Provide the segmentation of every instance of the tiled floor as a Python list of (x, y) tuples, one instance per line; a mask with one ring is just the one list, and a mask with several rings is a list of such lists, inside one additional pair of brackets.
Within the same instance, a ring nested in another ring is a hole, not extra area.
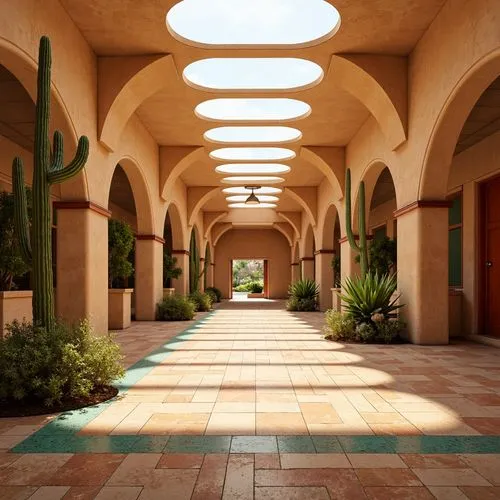
[(125, 379), (120, 382), (121, 396), (110, 403), (60, 416), (0, 420), (0, 492), (0, 499), (170, 498), (175, 499), (259, 499), (398, 498), (479, 499), (500, 498), (500, 350), (466, 343), (442, 347), (346, 345), (324, 341), (321, 332), (323, 315), (319, 313), (290, 314), (283, 310), (283, 303), (266, 301), (244, 302), (226, 303), (216, 311), (189, 324), (138, 323), (118, 336), (129, 366)]

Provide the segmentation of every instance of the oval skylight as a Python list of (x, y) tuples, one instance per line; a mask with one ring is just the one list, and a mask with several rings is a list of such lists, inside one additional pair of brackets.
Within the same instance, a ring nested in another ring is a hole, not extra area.
[(262, 203), (254, 205), (248, 205), (244, 203), (230, 203), (232, 204), (228, 204), (229, 208), (246, 208), (244, 209), (251, 208), (276, 208), (277, 206), (276, 204), (272, 203)]
[[(267, 195), (260, 195), (259, 190), (255, 192), (260, 202), (275, 202), (279, 201), (279, 198), (275, 196)], [(243, 203), (248, 199), (248, 195), (234, 195), (226, 198), (226, 201), (234, 203)]]
[(262, 163), (252, 164), (226, 164), (218, 166), (215, 169), (217, 173), (242, 175), (247, 174), (284, 174), (290, 172), (291, 169), (287, 165), (270, 163)]
[(311, 107), (306, 103), (298, 100), (285, 98), (222, 98), (205, 101), (199, 104), (195, 109), (195, 113), (199, 118), (216, 121), (240, 121), (244, 122), (249, 121), (288, 121), (306, 117), (311, 113)]
[[(246, 195), (246, 197), (251, 194), (251, 190), (243, 186), (233, 187), (224, 188), (222, 191), (227, 194), (239, 194)], [(260, 195), (278, 194), (282, 193), (282, 189), (275, 187), (263, 186), (254, 192), (260, 197)]]
[(273, 176), (230, 176), (222, 179), (222, 183), (229, 184), (242, 184), (249, 185), (272, 184), (278, 184), (284, 182), (284, 178)]
[(211, 58), (197, 61), (190, 64), (183, 70), (183, 77), (187, 84), (201, 90), (222, 91), (264, 91), (287, 90), (299, 90), (311, 87), (321, 81), (324, 73), (321, 67), (315, 63), (304, 59), (292, 58)]
[(296, 154), (293, 150), (282, 148), (275, 148), (269, 147), (259, 148), (244, 147), (240, 148), (224, 148), (215, 150), (209, 153), (209, 156), (213, 159), (227, 161), (269, 161), (290, 160), (295, 158)]
[(183, 0), (170, 9), (166, 17), (167, 28), (174, 37), (187, 44), (204, 47), (212, 47), (218, 45), (237, 47), (248, 47), (263, 46), (270, 47), (311, 46), (331, 38), (340, 28), (340, 14), (332, 5), (322, 0)]
[(286, 143), (298, 140), (302, 137), (300, 130), (294, 128), (281, 126), (237, 126), (233, 127), (229, 126), (227, 127), (220, 127), (211, 129), (205, 132), (204, 136), (205, 140), (212, 142), (225, 143), (253, 143), (257, 144), (268, 143)]

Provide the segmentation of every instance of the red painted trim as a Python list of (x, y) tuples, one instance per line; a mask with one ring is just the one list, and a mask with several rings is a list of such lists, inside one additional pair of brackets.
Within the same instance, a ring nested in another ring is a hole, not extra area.
[(54, 209), (59, 210), (78, 210), (87, 209), (95, 212), (105, 217), (110, 218), (111, 216), (111, 211), (101, 206), (90, 201), (58, 201), (53, 203)]
[(451, 207), (452, 203), (447, 200), (418, 200), (416, 201), (404, 206), (397, 210), (393, 212), (393, 217), (396, 218), (411, 212), (414, 210), (424, 208), (445, 208), (447, 209)]
[(336, 251), (333, 249), (319, 249), (314, 252), (314, 255), (325, 254), (336, 254)]
[[(344, 237), (343, 237), (338, 240), (340, 244), (347, 242), (348, 242), (348, 237), (346, 236)], [(368, 240), (372, 240), (373, 238), (373, 236), (371, 235), (367, 235), (366, 238)], [(357, 240), (359, 240), (359, 235), (354, 235), (354, 239)]]
[(314, 257), (304, 257), (300, 258), (300, 261), (313, 261), (315, 260)]
[(150, 235), (138, 234), (135, 239), (140, 240), (155, 241), (161, 243), (161, 244), (165, 244), (165, 240), (162, 238), (156, 235)]
[(190, 252), (188, 250), (184, 250), (180, 249), (182, 250), (172, 250), (172, 255), (175, 254), (190, 255)]

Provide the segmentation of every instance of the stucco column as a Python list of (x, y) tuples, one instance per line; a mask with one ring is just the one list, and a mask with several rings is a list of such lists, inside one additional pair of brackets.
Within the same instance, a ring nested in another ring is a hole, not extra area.
[(398, 218), (398, 289), (401, 294), (400, 303), (406, 304), (401, 313), (408, 325), (410, 340), (417, 344), (447, 344), (449, 336), (448, 325), (448, 201), (419, 201), (398, 210), (394, 213)]
[(155, 235), (137, 235), (135, 249), (135, 314), (136, 320), (143, 321), (153, 321), (156, 317), (156, 305), (161, 301), (163, 294), (163, 251), (164, 239)]
[(182, 275), (177, 279), (172, 279), (172, 285), (175, 289), (176, 293), (183, 295), (188, 294), (189, 290), (189, 250), (173, 250), (172, 253), (173, 257), (177, 258), (177, 262), (176, 266), (182, 269)]
[(315, 279), (314, 272), (314, 257), (304, 257), (300, 259), (301, 261), (301, 275), (302, 279), (309, 279), (313, 280)]
[(202, 293), (205, 289), (204, 284), (204, 274), (202, 274), (203, 269), (204, 271), (205, 262), (205, 258), (202, 258), (201, 256), (199, 267), (201, 276), (199, 279), (199, 289)]
[(333, 270), (331, 262), (335, 252), (330, 249), (320, 249), (315, 252), (315, 272), (316, 276), (315, 279), (320, 288), (319, 301), (320, 310), (325, 311), (332, 307), (332, 294), (331, 289), (333, 286)]
[(212, 262), (211, 262), (208, 267), (207, 272), (208, 272), (207, 281), (207, 286), (210, 287), (214, 287), (214, 278), (215, 264)]
[(111, 214), (107, 209), (88, 201), (54, 202), (54, 208), (57, 212), (57, 227), (56, 250), (57, 254), (56, 271), (56, 308), (57, 316), (71, 323), (77, 322), (85, 318), (89, 319), (94, 328), (97, 335), (107, 334), (108, 330), (108, 219)]
[(346, 277), (354, 277), (355, 275), (359, 275), (360, 271), (359, 263), (356, 263), (355, 260), (357, 254), (351, 247), (346, 237), (339, 240), (341, 253), (341, 280), (342, 284)]
[(300, 278), (300, 263), (298, 262), (292, 262), (291, 265), (291, 282), (293, 283), (299, 280)]

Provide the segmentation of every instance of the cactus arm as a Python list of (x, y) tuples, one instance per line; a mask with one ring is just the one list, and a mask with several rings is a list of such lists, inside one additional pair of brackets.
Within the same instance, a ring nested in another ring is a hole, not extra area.
[(368, 270), (368, 253), (366, 233), (366, 221), (365, 198), (365, 185), (363, 180), (360, 184), (359, 195), (359, 237), (360, 245), (359, 243), (360, 257), (361, 275), (365, 276)]
[(82, 136), (79, 140), (77, 150), (74, 159), (70, 162), (68, 166), (59, 170), (52, 170), (47, 173), (47, 179), (50, 184), (54, 184), (61, 183), (77, 175), (84, 167), (88, 158), (89, 152), (89, 142), (87, 136)]
[(28, 266), (31, 266), (32, 260), (32, 253), (31, 248), (28, 215), (26, 192), (24, 181), (24, 169), (22, 160), (17, 156), (13, 162), (12, 172), (13, 184), (13, 190), (15, 199), (14, 204), (14, 221), (15, 233), (19, 243), (22, 257)]
[(350, 245), (353, 250), (360, 252), (360, 248), (356, 242), (352, 229), (352, 219), (351, 196), (351, 176), (350, 169), (346, 169), (346, 174), (346, 234)]
[(63, 161), (64, 149), (63, 134), (59, 131), (57, 129), (54, 133), (53, 142), (53, 153), (51, 166), (49, 171), (56, 171), (61, 170), (64, 166)]

